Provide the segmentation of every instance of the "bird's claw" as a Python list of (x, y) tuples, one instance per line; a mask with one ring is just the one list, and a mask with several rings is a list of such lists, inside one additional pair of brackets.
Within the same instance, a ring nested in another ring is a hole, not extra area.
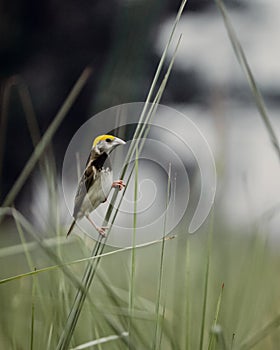
[(114, 181), (112, 185), (113, 188), (119, 188), (120, 191), (126, 186), (123, 180), (116, 180), (118, 181)]
[(98, 226), (97, 230), (100, 235), (104, 237), (106, 237), (106, 230), (109, 228), (107, 227), (101, 227), (99, 228)]

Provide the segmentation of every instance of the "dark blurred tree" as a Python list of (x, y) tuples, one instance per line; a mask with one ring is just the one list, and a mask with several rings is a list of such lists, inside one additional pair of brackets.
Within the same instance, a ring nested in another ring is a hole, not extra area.
[[(54, 148), (59, 162), (63, 158), (63, 154), (72, 135), (83, 122), (100, 110), (121, 103), (144, 100), (153, 77), (159, 58), (155, 51), (155, 43), (160, 25), (164, 19), (177, 11), (181, 1), (177, 0), (62, 0), (58, 1), (50, 0), (13, 0), (3, 0), (0, 5), (0, 58), (1, 104), (3, 108), (3, 98), (10, 76), (19, 75), (29, 89), (36, 116), (42, 133), (45, 131), (70, 89), (85, 66), (91, 65), (93, 69), (92, 78), (84, 89), (57, 133), (54, 142)], [(32, 151), (32, 145), (25, 122), (22, 106), (15, 88), (13, 88), (7, 110), (8, 124), (6, 135), (4, 163), (4, 171), (2, 175), (1, 192), (2, 198), (14, 182)], [(165, 101), (185, 101), (199, 95), (199, 87), (190, 71), (193, 85), (189, 88), (183, 72), (174, 73), (174, 77), (170, 81), (171, 89), (166, 88)], [(214, 2), (209, 0), (188, 0), (186, 11), (205, 11)], [(2, 115), (0, 122), (3, 123)]]

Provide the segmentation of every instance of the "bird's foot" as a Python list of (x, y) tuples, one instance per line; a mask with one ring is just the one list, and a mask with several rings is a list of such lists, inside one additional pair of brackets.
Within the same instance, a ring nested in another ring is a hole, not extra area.
[(97, 226), (94, 222), (90, 217), (88, 213), (86, 216), (86, 217), (88, 220), (93, 226), (101, 236), (106, 237), (106, 230), (109, 228), (106, 226), (100, 226), (102, 227)]
[(108, 229), (107, 225), (106, 227), (101, 226), (103, 227), (96, 227), (97, 230), (99, 234), (105, 238), (106, 236), (106, 230)]
[(117, 189), (121, 190), (126, 186), (123, 180), (116, 180), (118, 181), (114, 181), (112, 185), (113, 188), (119, 188)]

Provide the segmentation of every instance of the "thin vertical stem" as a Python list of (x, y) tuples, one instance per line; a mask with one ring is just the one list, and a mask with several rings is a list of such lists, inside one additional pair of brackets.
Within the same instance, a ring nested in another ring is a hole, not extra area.
[(137, 218), (137, 210), (138, 188), (138, 148), (136, 148), (135, 169), (134, 195), (134, 205), (133, 226), (132, 248), (131, 253), (131, 269), (130, 290), (129, 311), (130, 311), (129, 322), (129, 339), (130, 339), (129, 343), (131, 343), (131, 328), (133, 318), (134, 300), (135, 278), (135, 272), (136, 268), (135, 261), (135, 252), (136, 254), (135, 246), (136, 240)]
[(153, 349), (159, 349), (160, 344), (159, 343), (161, 337), (160, 336), (160, 331), (161, 317), (163, 317), (160, 313), (160, 306), (162, 287), (163, 275), (164, 259), (165, 239), (166, 231), (167, 217), (167, 213), (168, 205), (170, 197), (171, 175), (171, 163), (169, 163), (168, 175), (168, 179), (166, 195), (166, 202), (164, 220), (163, 226), (162, 243), (161, 248), (160, 265), (160, 269), (158, 287), (156, 302), (156, 321), (154, 337), (153, 344)]
[(208, 237), (207, 258), (206, 263), (206, 267), (204, 285), (204, 292), (203, 303), (202, 318), (200, 334), (200, 341), (199, 350), (203, 350), (204, 340), (205, 323), (206, 317), (207, 302), (208, 292), (209, 277), (210, 263), (210, 257), (212, 248), (213, 228), (213, 210), (211, 215), (210, 222), (210, 227)]
[(186, 277), (185, 275), (186, 281), (186, 297), (185, 312), (186, 318), (185, 341), (186, 350), (190, 350), (190, 300), (190, 246), (189, 234), (187, 231), (186, 251)]
[[(30, 336), (30, 350), (33, 350), (34, 348), (34, 323), (35, 305), (35, 301), (34, 303), (35, 295), (35, 278), (37, 277), (33, 277), (32, 280), (32, 286), (31, 305), (31, 319)], [(34, 271), (36, 271), (36, 268), (34, 268)]]
[(217, 325), (219, 315), (220, 311), (221, 304), (223, 293), (224, 288), (224, 284), (223, 282), (221, 289), (219, 297), (217, 303), (216, 310), (212, 327), (212, 329), (210, 337), (208, 346), (208, 350), (216, 349), (215, 348), (215, 346), (216, 334), (214, 334), (215, 330), (215, 328)]

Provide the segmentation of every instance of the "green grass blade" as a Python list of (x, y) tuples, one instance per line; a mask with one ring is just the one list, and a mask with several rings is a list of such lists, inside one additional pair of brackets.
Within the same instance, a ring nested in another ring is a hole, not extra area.
[[(95, 332), (97, 340), (99, 338), (101, 338), (99, 334), (98, 327), (95, 327)], [(98, 350), (102, 350), (101, 344), (97, 344), (97, 348)]]
[(90, 348), (94, 346), (110, 342), (117, 340), (123, 337), (128, 337), (128, 333), (126, 332), (121, 333), (123, 334), (117, 335), (113, 335), (94, 340), (80, 345), (76, 347), (71, 349), (72, 350), (81, 350)]
[(46, 348), (47, 350), (51, 350), (51, 342), (53, 335), (53, 324), (51, 324), (47, 340), (47, 344)]
[[(35, 306), (35, 293), (36, 287), (34, 279), (33, 280), (32, 287), (31, 304), (31, 319), (30, 336), (30, 350), (33, 350), (34, 342), (34, 324)], [(35, 271), (37, 270), (35, 269), (34, 269)]]
[(210, 336), (208, 347), (208, 350), (216, 349), (215, 348), (215, 342), (216, 338), (214, 332), (215, 328), (216, 328), (220, 311), (222, 298), (223, 294), (224, 286), (224, 284), (222, 284), (221, 292), (220, 293), (217, 303), (215, 315), (214, 320), (212, 326), (212, 330)]
[(250, 87), (253, 96), (259, 112), (264, 123), (278, 157), (280, 158), (280, 149), (279, 142), (271, 122), (266, 110), (266, 107), (260, 91), (250, 68), (244, 52), (231, 23), (230, 19), (225, 6), (222, 0), (215, 0), (216, 3), (223, 17), (224, 23), (230, 40), (233, 47), (234, 52), (241, 67), (244, 71)]
[[(31, 256), (31, 255), (26, 246), (26, 241), (23, 230), (21, 224), (19, 220), (15, 220), (16, 225), (24, 251), (28, 265), (30, 270), (36, 271), (36, 268)], [(37, 284), (37, 280), (33, 277), (32, 282), (32, 325), (34, 325), (34, 314), (33, 316), (34, 308), (34, 300), (33, 302), (35, 290), (39, 295), (42, 295), (42, 290), (41, 292), (40, 284)], [(45, 316), (46, 314), (46, 310), (45, 310), (41, 313)], [(33, 332), (33, 328), (31, 327), (32, 332)]]
[(240, 346), (240, 349), (242, 350), (246, 350), (254, 348), (257, 345), (266, 337), (276, 330), (280, 325), (280, 315), (279, 315), (275, 318), (260, 330), (254, 335), (248, 339), (243, 342)]
[(166, 202), (164, 219), (162, 240), (160, 260), (160, 269), (159, 274), (158, 287), (156, 301), (156, 306), (155, 310), (156, 316), (156, 320), (154, 336), (152, 349), (160, 349), (161, 335), (161, 321), (163, 316), (161, 315), (160, 310), (160, 305), (162, 293), (163, 283), (163, 275), (164, 261), (165, 239), (166, 232), (167, 216), (167, 210), (170, 197), (171, 179), (171, 163), (169, 163), (168, 176), (167, 188), (166, 193)]
[(232, 336), (231, 341), (231, 345), (230, 350), (233, 350), (234, 346), (235, 338), (235, 333), (233, 333)]
[(131, 261), (131, 274), (130, 287), (131, 289), (129, 306), (131, 313), (131, 317), (133, 317), (133, 303), (134, 297), (135, 277), (135, 268), (136, 270), (135, 261), (135, 253), (136, 253), (135, 249), (137, 224), (137, 209), (138, 189), (138, 151), (136, 148), (135, 168), (135, 172), (134, 193), (134, 204), (133, 225), (133, 236), (132, 240)]
[[(14, 87), (19, 95), (20, 102), (22, 106), (32, 143), (35, 149), (41, 138), (39, 126), (37, 120), (29, 91), (26, 85), (23, 80), (20, 76), (14, 76), (9, 79), (4, 89), (3, 97), (2, 118), (1, 125), (0, 138), (2, 142), (2, 146), (0, 146), (0, 179), (2, 172), (2, 162), (4, 154), (4, 150), (5, 140), (7, 136), (6, 133), (8, 117), (9, 104), (9, 100), (11, 96), (11, 88)], [(46, 151), (43, 155), (38, 161), (41, 172), (43, 178), (48, 182), (50, 175), (55, 175), (49, 171), (50, 165), (51, 164), (55, 165), (54, 156), (51, 151), (51, 147), (49, 146)]]
[(88, 79), (91, 73), (91, 68), (86, 68), (81, 75), (70, 92), (68, 96), (60, 109), (52, 122), (36, 147), (17, 180), (5, 198), (2, 206), (6, 207), (11, 205), (22, 187), (32, 171), (38, 161), (42, 156), (47, 147), (50, 143), (55, 133), (75, 101)]
[[(122, 179), (126, 172), (128, 165), (132, 159), (135, 152), (136, 147), (139, 147), (139, 154), (141, 154), (142, 149), (144, 145), (145, 139), (150, 129), (149, 123), (151, 122), (152, 118), (156, 112), (157, 106), (160, 102), (162, 95), (164, 91), (170, 75), (181, 40), (182, 36), (181, 34), (178, 40), (173, 54), (167, 70), (162, 81), (155, 97), (146, 115), (146, 118), (142, 111), (139, 121), (138, 126), (133, 137), (133, 140), (127, 156), (124, 162), (124, 166), (121, 172), (120, 178)], [(147, 100), (144, 106), (143, 111), (147, 111), (149, 101)], [(138, 146), (141, 141), (141, 147)], [(106, 221), (106, 224), (109, 220), (109, 217)], [(172, 33), (173, 36), (173, 30)], [(143, 140), (140, 139), (143, 138)]]
[(129, 335), (129, 344), (133, 343), (132, 342), (132, 325), (134, 314), (134, 301), (135, 295), (134, 297), (135, 289), (135, 270), (136, 272), (135, 256), (136, 252), (135, 247), (136, 240), (137, 220), (137, 210), (138, 188), (138, 148), (136, 148), (135, 169), (134, 174), (135, 172), (134, 191), (134, 203), (133, 226), (132, 248), (131, 253), (131, 265), (130, 284), (129, 307), (129, 314), (130, 312), (128, 329)]
[[(39, 245), (37, 241), (32, 241), (30, 242), (25, 242), (25, 244), (18, 244), (6, 247), (0, 248), (0, 258), (2, 258), (10, 256), (15, 256), (18, 254), (25, 253), (26, 251), (30, 252), (37, 249)], [(56, 237), (52, 238), (44, 239), (43, 240), (44, 245), (49, 248), (54, 247), (58, 245), (68, 245), (73, 242), (73, 239), (69, 239), (65, 240), (65, 237), (59, 236), (61, 237)]]
[(137, 138), (141, 138), (141, 130), (143, 130), (143, 122), (144, 122), (149, 102), (150, 102), (160, 75), (163, 66), (165, 62), (167, 53), (172, 42), (175, 32), (177, 26), (181, 17), (182, 13), (187, 2), (187, 0), (183, 0), (177, 13), (177, 15), (172, 27), (171, 32), (160, 60), (156, 71), (149, 91), (146, 99), (145, 104), (140, 116), (137, 128), (133, 137), (132, 143), (126, 158), (124, 162), (125, 165), (121, 173), (121, 179), (123, 178), (126, 171), (127, 166), (132, 158), (135, 151), (136, 144), (133, 143), (135, 139), (137, 143)]
[(190, 245), (189, 234), (187, 231), (186, 254), (185, 260), (186, 272), (185, 280), (186, 282), (186, 292), (185, 313), (185, 318), (186, 322), (185, 333), (185, 348), (186, 350), (190, 350), (190, 299), (190, 289), (191, 291), (190, 284)]
[(206, 313), (207, 300), (208, 290), (209, 269), (210, 262), (208, 254), (207, 258), (205, 275), (204, 280), (204, 293), (203, 304), (202, 317), (200, 335), (200, 344), (199, 349), (202, 350), (203, 350), (204, 336), (205, 325)]
[(11, 93), (11, 89), (15, 82), (15, 81), (14, 77), (11, 77), (7, 82), (4, 87), (3, 90), (3, 94), (1, 106), (1, 114), (0, 125), (1, 123), (0, 132), (0, 195), (1, 193), (2, 186), (3, 164), (5, 149), (7, 134), (7, 126), (8, 118), (9, 102)]
[[(63, 350), (68, 348), (82, 308), (89, 288), (95, 275), (100, 260), (100, 256), (99, 258), (90, 262), (85, 271), (83, 279), (83, 283), (85, 283), (83, 292), (78, 289), (75, 300), (70, 312), (64, 329), (58, 342), (57, 350)], [(161, 68), (165, 60), (167, 50), (171, 42), (177, 25), (187, 0), (183, 0), (179, 10), (172, 30), (168, 41), (167, 48), (164, 52), (161, 59), (157, 70), (149, 93), (145, 103), (144, 108), (140, 117), (138, 127), (136, 129), (133, 139), (139, 136), (138, 132), (142, 127), (146, 127), (140, 124), (144, 118), (145, 113), (153, 90), (157, 82)], [(110, 225), (107, 235), (103, 242), (101, 235), (96, 243), (91, 256), (102, 255), (106, 241), (110, 233)], [(107, 226), (113, 210), (113, 206), (117, 197), (117, 191), (115, 191), (112, 197), (112, 199), (104, 219), (103, 225)], [(130, 159), (135, 151), (136, 143), (132, 142), (126, 159)], [(120, 177), (123, 178), (127, 168), (127, 163), (126, 161)]]
[[(171, 60), (169, 64), (168, 69), (161, 84), (154, 100), (150, 108), (146, 118), (143, 125), (147, 125), (151, 120), (156, 110), (156, 106), (160, 101), (166, 85), (174, 63), (176, 54), (181, 40), (182, 35), (180, 35), (174, 52)], [(134, 170), (134, 163), (128, 177), (126, 184), (127, 185), (122, 194), (116, 210), (110, 224), (111, 227), (113, 225), (115, 220), (121, 204), (129, 184), (132, 174)], [(116, 191), (113, 195), (111, 203), (112, 203), (108, 210), (103, 224), (106, 225), (109, 221), (113, 209), (113, 205), (116, 200), (118, 192)], [(144, 147), (145, 139), (150, 129), (149, 126), (140, 131), (139, 137), (143, 137), (143, 140), (141, 140), (141, 144), (139, 148), (139, 155)], [(137, 143), (135, 147), (139, 145)], [(110, 232), (110, 228), (108, 234), (108, 236)]]
[(206, 263), (206, 267), (204, 279), (203, 306), (202, 315), (202, 319), (201, 324), (199, 350), (203, 350), (204, 342), (205, 325), (206, 317), (207, 300), (208, 294), (209, 277), (210, 263), (210, 259), (212, 247), (213, 229), (213, 211), (210, 220), (210, 226), (208, 238), (207, 257)]
[[(141, 140), (141, 144), (139, 148), (139, 153), (140, 155), (144, 145), (145, 139), (149, 131), (149, 125), (150, 121), (155, 113), (158, 102), (159, 103), (167, 83), (170, 74), (175, 60), (176, 55), (182, 36), (181, 34), (180, 36), (170, 62), (166, 73), (162, 82), (161, 83), (157, 93), (153, 102), (148, 112), (141, 129), (137, 133), (137, 128), (132, 139), (135, 139), (134, 143), (132, 143), (128, 152), (131, 156), (124, 162), (124, 166), (120, 177), (122, 179), (126, 173), (127, 167), (133, 156), (134, 152), (136, 148), (139, 144), (139, 140)], [(114, 206), (118, 193), (117, 189), (113, 194), (109, 207), (106, 213), (103, 225), (107, 226), (113, 211)], [(116, 210), (110, 224), (107, 237), (109, 236), (110, 232), (110, 228), (113, 224), (121, 204), (132, 175), (134, 169), (134, 165), (133, 165), (127, 180), (127, 185), (123, 192), (120, 200)], [(140, 138), (143, 137), (143, 140)], [(137, 137), (140, 139), (136, 139)], [(106, 238), (105, 241), (106, 244)]]
[(31, 256), (26, 246), (26, 241), (25, 239), (23, 230), (21, 225), (19, 221), (20, 220), (15, 220), (16, 225), (19, 235), (21, 242), (22, 247), (28, 263), (29, 269), (33, 269), (34, 268), (34, 264), (32, 260)]
[[(56, 270), (64, 268), (63, 267), (77, 264), (86, 262), (100, 258), (109, 256), (121, 253), (132, 249), (132, 245), (131, 247), (127, 247), (123, 248), (113, 251), (94, 256), (89, 257), (75, 260), (58, 265), (54, 265), (32, 271), (26, 273), (20, 274), (13, 276), (0, 280), (0, 285), (3, 284), (23, 278), (28, 277), (53, 270)], [(144, 248), (153, 245), (157, 244), (162, 243), (162, 239), (158, 239), (160, 240), (157, 240), (141, 244), (135, 246), (135, 249)], [(172, 237), (166, 237), (165, 240), (170, 240), (175, 238), (175, 236), (170, 236)]]
[(24, 112), (31, 139), (34, 147), (39, 143), (41, 136), (39, 127), (33, 106), (31, 99), (31, 97), (27, 87), (24, 83), (20, 77), (15, 77), (15, 85), (17, 89), (21, 102)]
[[(77, 287), (83, 288), (80, 282), (74, 274), (69, 270), (67, 266), (65, 266), (59, 258), (49, 247), (45, 245), (43, 240), (39, 237), (37, 233), (33, 227), (23, 215), (14, 208), (0, 208), (0, 220), (5, 216), (12, 216), (15, 221), (21, 227), (33, 237), (48, 257), (54, 261), (63, 271), (73, 284)], [(12, 279), (6, 278), (4, 283)], [(29, 273), (30, 275), (33, 273)]]

